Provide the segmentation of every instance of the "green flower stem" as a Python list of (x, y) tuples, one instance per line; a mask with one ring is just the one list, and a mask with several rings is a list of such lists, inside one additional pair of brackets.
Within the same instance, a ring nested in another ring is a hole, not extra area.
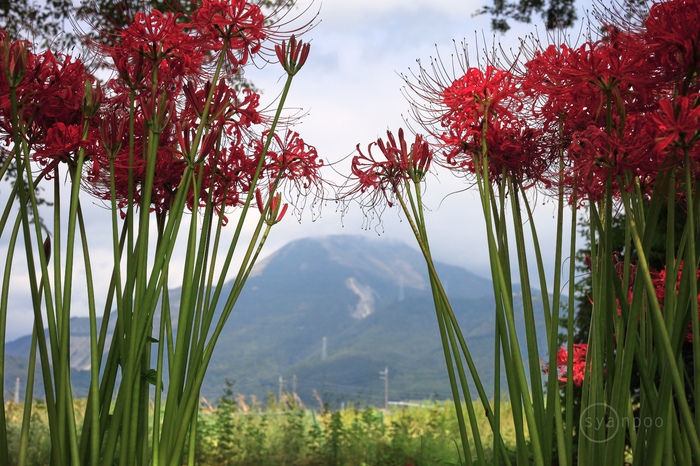
[[(219, 283), (210, 304), (211, 309), (215, 309), (218, 298), (223, 288), (223, 283), (237, 243), (250, 204), (255, 186), (262, 170), (262, 165), (266, 154), (270, 144), (285, 101), (291, 85), (291, 76), (289, 76), (286, 83), (270, 132), (262, 153), (261, 158), (251, 185), (251, 187), (243, 207), (236, 231), (221, 273)], [(234, 296), (238, 293), (232, 293), (229, 298), (225, 307), (228, 311), (223, 314), (217, 327), (218, 333), (215, 329), (215, 335), (220, 334), (220, 329), (227, 318), (227, 315), (235, 302)], [(173, 450), (165, 445), (172, 445), (171, 441), (161, 442), (160, 461), (168, 463), (168, 459), (164, 456), (167, 451)], [(171, 438), (165, 429), (173, 424), (164, 420), (164, 430), (162, 436), (164, 438)], [(206, 367), (208, 360), (211, 356), (205, 353), (204, 362), (200, 367)], [(195, 379), (193, 384), (197, 385), (201, 385), (201, 379)], [(177, 350), (175, 353), (175, 361), (177, 361), (179, 353)], [(175, 445), (185, 445), (177, 439)], [(185, 405), (182, 409), (188, 410), (190, 405)], [(166, 402), (166, 417), (168, 412)], [(215, 342), (215, 337), (210, 341), (210, 346), (212, 340)], [(176, 405), (172, 409), (177, 410)], [(175, 367), (179, 367), (176, 362)], [(186, 411), (186, 413), (191, 413), (191, 411)], [(180, 452), (182, 447), (178, 447)], [(184, 354), (180, 357), (184, 358)], [(236, 287), (234, 284), (234, 291)]]
[[(11, 112), (17, 176), (16, 184), (20, 202), (20, 212), (28, 271), (30, 288), (35, 319), (35, 325), (40, 325), (41, 329), (40, 333), (43, 333), (41, 306), (41, 298), (36, 280), (36, 273), (27, 208), (27, 193), (32, 201), (31, 207), (36, 214), (36, 201), (34, 197), (33, 181), (28, 161), (29, 151), (19, 134), (19, 127), (16, 89), (11, 87), (10, 92)], [(38, 338), (39, 343), (42, 371), (45, 387), (48, 417), (51, 426), (57, 426), (57, 409), (55, 404), (46, 346), (44, 338)], [(52, 302), (48, 288), (48, 273), (46, 273), (46, 259), (43, 253), (43, 248), (39, 248), (40, 252), (42, 275), (42, 282), (45, 286), (45, 294), (47, 313), (49, 320), (49, 330), (51, 333)], [(61, 429), (51, 429), (52, 460), (58, 464), (64, 459)], [(29, 185), (26, 189), (23, 173), (28, 174), (27, 181)], [(40, 229), (37, 221), (35, 228)], [(36, 238), (41, 237), (40, 230)], [(23, 145), (25, 150), (23, 155)]]
[[(448, 299), (440, 282), (430, 254), (424, 220), (422, 216), (422, 202), (420, 198), (420, 187), (416, 182), (416, 203), (412, 198), (410, 188), (406, 191), (409, 198), (413, 215), (411, 213), (399, 190), (395, 188), (395, 193), (405, 213), (428, 266), (441, 335), (446, 362), (459, 422), (465, 457), (470, 459), (471, 455), (461, 407), (459, 390), (457, 386), (450, 349), (454, 355), (454, 363), (457, 367), (459, 377), (465, 397), (465, 401), (470, 419), (477, 457), (480, 464), (485, 464), (484, 456), (470, 394), (459, 352), (459, 347), (455, 339), (455, 332), (461, 339), (461, 332), (458, 327), (452, 325), (454, 316)], [(467, 360), (471, 360), (465, 343), (463, 351)], [(419, 224), (414, 220), (418, 216)], [(478, 375), (473, 379), (478, 380)], [(485, 404), (488, 408), (488, 400)]]
[[(10, 214), (15, 206), (14, 202), (17, 195), (18, 189), (17, 182), (12, 187), (6, 203), (1, 217), (0, 218), (0, 235), (3, 233), (5, 226)], [(32, 183), (36, 186), (44, 177), (44, 173), (42, 171)], [(7, 157), (5, 163), (9, 163), (15, 160), (11, 157)]]
[[(70, 363), (69, 359), (70, 323), (70, 308), (71, 304), (74, 249), (76, 241), (76, 224), (78, 215), (79, 205), (80, 177), (85, 156), (85, 147), (79, 149), (75, 167), (72, 171), (71, 202), (69, 212), (64, 283), (61, 312), (57, 314), (62, 318), (59, 322), (60, 360), (59, 367), (54, 369), (58, 375), (56, 383), (58, 393), (62, 394), (56, 398), (59, 403), (59, 425), (64, 425), (60, 418), (64, 414), (68, 427), (68, 434), (70, 449), (70, 462), (75, 466), (79, 465), (79, 450), (75, 425), (75, 417), (73, 413), (73, 401), (70, 388)], [(88, 126), (86, 121), (83, 131), (83, 140), (87, 139)], [(94, 310), (94, 297), (93, 299), (93, 312)]]
[[(217, 221), (216, 230), (210, 255), (212, 259), (209, 265), (209, 270), (206, 285), (205, 297), (203, 301), (204, 306), (202, 327), (207, 330), (211, 328), (211, 323), (215, 314), (215, 307), (211, 305), (211, 295), (215, 274), (216, 258), (218, 253), (222, 230), (224, 222), (224, 209), (220, 209)], [(206, 342), (206, 338), (200, 339), (196, 354), (203, 354)], [(224, 199), (228, 194), (227, 189), (224, 193)]]
[[(198, 334), (193, 335), (193, 349), (190, 354), (189, 367), (194, 367), (203, 354), (209, 330), (216, 310), (208, 306), (210, 300), (211, 288), (216, 262), (216, 255), (218, 251), (218, 244), (224, 221), (224, 209), (221, 209), (217, 216), (217, 226), (214, 249), (210, 251), (212, 224), (214, 218), (213, 197), (213, 190), (210, 188), (205, 207), (203, 232), (199, 248), (200, 254), (205, 253), (196, 268), (199, 272), (199, 286), (195, 312), (196, 314), (194, 327)], [(207, 262), (211, 257), (211, 263)], [(210, 273), (206, 272), (209, 267)], [(226, 190), (224, 197), (228, 194)], [(269, 201), (267, 208), (269, 210)]]
[(54, 190), (53, 215), (53, 246), (55, 251), (53, 263), (54, 276), (53, 293), (55, 305), (55, 311), (47, 312), (47, 316), (53, 363), (54, 368), (60, 367), (60, 351), (58, 347), (59, 335), (59, 331), (63, 316), (60, 311), (63, 307), (63, 288), (62, 279), (64, 272), (62, 261), (63, 259), (60, 254), (62, 242), (61, 192), (58, 169), (54, 169), (54, 181), (53, 186)]
[[(269, 134), (263, 149), (260, 160), (240, 216), (239, 221), (224, 264), (216, 290), (209, 305), (214, 309), (219, 298), (225, 277), (239, 238), (252, 198), (255, 186), (262, 170), (264, 160), (272, 140), (276, 126), (278, 122), (291, 85), (292, 76), (288, 76), (278, 107), (277, 111), (272, 123)], [(221, 317), (212, 337), (207, 345), (199, 371), (195, 371), (196, 377), (190, 381), (193, 386), (201, 385), (203, 374), (200, 379), (201, 368), (206, 367), (213, 351), (213, 346), (233, 306), (247, 275), (245, 274), (240, 285), (235, 284), (224, 308), (224, 312)], [(178, 409), (182, 414), (181, 419), (191, 419), (193, 405), (189, 402)], [(175, 441), (175, 448), (180, 452), (184, 443), (184, 435), (181, 430)], [(250, 257), (250, 249), (244, 261), (245, 266)], [(191, 400), (191, 391), (187, 392), (188, 383), (185, 388), (185, 392), (190, 394), (188, 400)], [(166, 461), (161, 451), (160, 462)], [(170, 424), (164, 421), (164, 428), (167, 428)], [(176, 362), (179, 354), (176, 350), (175, 355)], [(163, 437), (167, 437), (164, 430)], [(241, 276), (240, 271), (237, 283)], [(161, 441), (161, 449), (164, 444)], [(253, 240), (251, 246), (255, 245)], [(178, 427), (182, 427), (181, 423)]]
[[(693, 340), (692, 338), (693, 352), (694, 386), (695, 393), (700, 393), (700, 324), (698, 320), (698, 300), (693, 298), (698, 296), (697, 283), (697, 279), (698, 259), (696, 255), (696, 237), (697, 221), (695, 217), (695, 205), (697, 201), (694, 202), (694, 188), (698, 186), (691, 181), (689, 150), (685, 148), (684, 153), (686, 198), (689, 207), (687, 210), (688, 239), (686, 255), (686, 263), (691, 264), (691, 267), (684, 267), (684, 275), (689, 275), (688, 283), (690, 284), (690, 310)], [(695, 409), (695, 430), (700, 432), (700, 410)]]
[[(499, 207), (491, 195), (489, 200), (485, 200), (485, 189), (477, 170), (477, 185), (479, 189), (485, 219), (489, 221), (492, 217), (498, 239), (498, 245), (497, 249), (501, 253), (495, 256), (490, 255), (492, 278), (496, 308), (496, 334), (500, 339), (503, 350), (503, 357), (507, 380), (512, 381), (516, 380), (515, 365), (512, 361), (512, 353), (511, 353), (505, 313), (506, 300), (512, 305), (512, 292), (509, 269), (504, 270), (509, 276), (502, 284), (497, 277), (497, 261), (502, 260), (508, 265), (509, 257), (506, 232), (505, 214), (499, 216)], [(511, 398), (511, 407), (516, 433), (516, 451), (518, 462), (528, 463), (528, 453), (525, 448), (526, 443), (522, 413), (522, 401), (517, 383), (510, 383), (508, 387)], [(505, 213), (505, 196), (500, 195), (500, 212)], [(489, 222), (486, 221), (488, 230), (492, 231)], [(505, 188), (502, 184), (500, 188), (502, 193)], [(491, 209), (487, 209), (490, 204)]]
[(30, 348), (27, 377), (27, 381), (25, 385), (25, 395), (23, 413), (22, 426), (20, 435), (20, 439), (18, 461), (18, 466), (26, 466), (27, 462), (29, 439), (29, 434), (31, 419), (31, 415), (33, 400), (33, 392), (36, 362), (37, 340), (37, 333), (36, 326), (33, 326)]
[(501, 259), (493, 231), (491, 211), (489, 208), (491, 200), (486, 141), (484, 137), (484, 144), (482, 151), (481, 160), (474, 156), (478, 185), (485, 217), (491, 267), (493, 278), (495, 298), (498, 302), (499, 297), (503, 297), (504, 310), (509, 335), (512, 354), (512, 360), (516, 377), (512, 384), (518, 391), (523, 403), (525, 414), (528, 424), (535, 464), (544, 465), (544, 459), (537, 424), (538, 424), (531, 400), (517, 337), (511, 296), (503, 296), (502, 290), (510, 289), (506, 282), (503, 263), (508, 261), (507, 257)]
[[(165, 285), (162, 291), (162, 303), (159, 329), (156, 376), (156, 381), (154, 399), (153, 426), (152, 441), (152, 459), (151, 464), (158, 465), (160, 451), (158, 444), (160, 436), (161, 422), (161, 410), (163, 383), (163, 363), (166, 322), (170, 322), (170, 307), (168, 285), (168, 269), (167, 265), (163, 272)], [(172, 339), (172, 331), (170, 337)]]
[[(453, 363), (445, 327), (446, 325), (442, 308), (442, 304), (438, 298), (439, 293), (431, 275), (431, 284), (435, 289), (434, 297), (437, 314), (438, 325), (442, 341), (442, 345), (452, 393), (458, 422), (462, 446), (466, 465), (472, 465), (472, 453), (467, 435), (465, 423), (461, 405), (461, 396), (457, 385)], [(465, 393), (465, 404), (467, 400), (467, 396)]]
[[(10, 166), (13, 160), (12, 157), (6, 157), (5, 159), (0, 167), (0, 179), (3, 179), (5, 174)], [(8, 205), (9, 204), (13, 203), (9, 200), (8, 201)]]
[[(560, 185), (557, 202), (557, 227), (555, 249), (555, 262), (552, 307), (550, 316), (549, 301), (544, 267), (537, 233), (531, 209), (524, 190), (520, 186), (521, 197), (525, 206), (530, 224), (541, 288), (549, 353), (549, 363), (548, 367), (553, 368), (557, 367), (556, 357), (559, 321), (560, 296), (563, 238), (564, 194), (563, 185)], [(568, 464), (568, 457), (566, 449), (561, 407), (561, 401), (559, 395), (557, 371), (551, 370), (548, 376), (545, 426), (549, 427), (554, 420), (559, 464), (564, 465)], [(560, 159), (560, 172), (563, 172), (563, 159)], [(551, 438), (550, 434), (546, 432), (546, 438)], [(572, 239), (575, 245), (575, 234)], [(574, 210), (571, 216), (575, 216)]]
[[(678, 395), (676, 398), (679, 404), (680, 415), (688, 436), (693, 456), (696, 460), (700, 459), (700, 442), (688, 404), (682, 379), (677, 366), (667, 331), (664, 324), (662, 314), (655, 293), (642, 243), (636, 225), (635, 218), (631, 218), (630, 224), (634, 241), (639, 259), (638, 265), (648, 292), (647, 297), (651, 310), (651, 316), (654, 323), (653, 332), (663, 354), (673, 387)], [(630, 214), (629, 202), (627, 193), (622, 189), (621, 193), (626, 213)]]
[[(5, 361), (5, 338), (7, 309), (11, 271), (15, 247), (21, 224), (21, 218), (18, 215), (9, 241), (3, 277), (2, 292), (0, 296), (0, 381), (5, 379), (4, 363)], [(7, 425), (5, 413), (5, 408), (4, 391), (0, 395), (0, 401), (2, 404), (2, 409), (0, 409), (0, 458), (9, 458), (9, 454), (7, 432)]]
[[(542, 391), (541, 369), (537, 341), (536, 328), (526, 250), (523, 232), (523, 223), (518, 192), (511, 178), (509, 182), (512, 197), (511, 202), (521, 285), (524, 318), (526, 331), (526, 341), (528, 352), (528, 361), (530, 369), (530, 382), (532, 387), (537, 387), (532, 389), (533, 405), (536, 417), (538, 430), (543, 436), (543, 454), (547, 463), (551, 452), (552, 429), (550, 424), (545, 425), (544, 397)], [(541, 291), (544, 296), (548, 293), (546, 288)]]
[[(100, 359), (97, 345), (98, 343), (93, 279), (86, 233), (83, 215), (79, 203), (78, 206), (78, 219), (81, 236), (81, 242), (84, 258), (86, 279), (88, 298), (88, 306), (90, 325), (90, 345), (91, 371), (90, 394), (91, 423), (94, 427), (99, 425), (99, 383)], [(99, 466), (100, 443), (99, 429), (93, 428), (90, 432), (90, 464), (93, 466)]]
[[(250, 261), (251, 251), (260, 233), (264, 217), (262, 215), (251, 242), (237, 279), (238, 285), (234, 284), (231, 294), (223, 310), (222, 315), (207, 344), (197, 371), (191, 379), (191, 384), (185, 387), (186, 398), (180, 409), (182, 413), (178, 416), (178, 420), (186, 420), (191, 419), (198, 405), (198, 393), (214, 349), (216, 343), (225, 323), (239, 296), (244, 284), (254, 265), (270, 232), (271, 225), (268, 225), (251, 260)], [(161, 459), (161, 464), (168, 464), (172, 466), (177, 466), (179, 457), (184, 445), (188, 431), (187, 422), (179, 422), (172, 426), (177, 431), (177, 435), (169, 450), (174, 453), (169, 461), (165, 462)]]
[[(572, 196), (573, 200), (571, 226), (570, 230), (569, 273), (568, 283), (569, 287), (567, 313), (568, 311), (567, 328), (567, 374), (573, 374), (573, 357), (575, 290), (576, 268), (575, 258), (576, 254), (577, 210), (576, 200), (577, 198), (577, 188), (574, 183)], [(571, 376), (567, 376), (567, 381), (565, 390), (566, 396), (566, 457), (573, 461), (573, 438), (574, 434), (573, 403), (573, 382)], [(550, 368), (553, 360), (550, 357)]]

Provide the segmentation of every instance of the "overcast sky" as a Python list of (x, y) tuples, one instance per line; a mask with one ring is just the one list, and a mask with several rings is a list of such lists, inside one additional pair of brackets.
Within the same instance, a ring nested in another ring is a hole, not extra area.
[[(404, 82), (399, 74), (409, 75), (418, 68), (417, 59), (427, 66), (438, 51), (445, 62), (455, 51), (455, 43), (468, 42), (471, 57), (486, 46), (491, 47), (495, 41), (506, 49), (518, 49), (519, 38), (535, 31), (535, 25), (524, 25), (511, 22), (512, 29), (505, 35), (494, 35), (490, 30), (490, 17), (473, 15), (485, 2), (443, 0), (332, 0), (321, 3), (320, 23), (305, 37), (311, 40), (311, 51), (307, 64), (295, 78), (289, 100), (291, 106), (308, 110), (309, 114), (298, 127), (299, 134), (318, 149), (319, 155), (331, 163), (352, 155), (358, 142), (363, 150), (378, 137), (385, 137), (387, 129), (395, 132), (404, 125), (403, 118), (408, 115), (409, 106), (402, 92)], [(438, 177), (429, 177), (426, 197), (428, 232), (433, 252), (438, 260), (462, 266), (480, 275), (490, 277), (485, 230), (476, 190), (463, 191), (467, 185), (447, 173), (440, 172)], [(330, 234), (357, 234), (400, 239), (411, 245), (416, 244), (407, 222), (402, 221), (397, 209), (387, 210), (383, 216), (383, 225), (364, 231), (361, 211), (354, 205), (343, 221), (332, 205), (327, 205), (320, 220), (312, 223), (307, 215), (300, 224), (288, 222), (274, 234), (272, 250), (292, 239), (307, 236)], [(543, 205), (540, 198), (536, 212), (538, 228), (547, 240), (553, 237), (555, 207), (553, 203)], [(263, 97), (272, 97), (280, 87), (274, 68), (248, 73), (266, 92)]]
[[(470, 54), (497, 40), (506, 48), (518, 46), (518, 37), (534, 31), (534, 25), (516, 25), (505, 35), (495, 37), (489, 30), (490, 19), (486, 16), (471, 17), (483, 2), (444, 0), (330, 0), (313, 4), (313, 11), (320, 9), (316, 27), (304, 37), (312, 43), (309, 59), (294, 81), (288, 102), (291, 107), (303, 108), (308, 114), (296, 129), (308, 143), (316, 147), (320, 157), (330, 164), (351, 156), (358, 142), (364, 147), (389, 129), (395, 132), (402, 126), (409, 107), (401, 91), (403, 83), (399, 73), (406, 74), (417, 69), (416, 59), (427, 65), (438, 49), (445, 60), (454, 52), (454, 41), (469, 43)], [(426, 197), (428, 232), (435, 259), (463, 267), (482, 276), (490, 277), (484, 225), (476, 191), (464, 191), (464, 183), (444, 173), (429, 178)], [(267, 245), (267, 254), (298, 238), (337, 234), (364, 235), (370, 237), (399, 239), (414, 247), (415, 242), (409, 227), (396, 210), (387, 210), (383, 217), (383, 224), (364, 230), (362, 214), (357, 206), (352, 206), (343, 220), (333, 203), (323, 208), (321, 217), (312, 222), (310, 213), (304, 213), (300, 223), (290, 215), (274, 229)], [(87, 197), (88, 220), (92, 223), (92, 244), (93, 266), (100, 276), (107, 276), (112, 249), (100, 249), (101, 244), (110, 245), (109, 214)], [(7, 333), (7, 341), (31, 332), (32, 313), (25, 295), (16, 292), (11, 299)], [(268, 103), (281, 91), (281, 67), (269, 66), (261, 70), (249, 70), (247, 76), (264, 91), (263, 100)], [(553, 242), (555, 206), (538, 199), (536, 221), (547, 254)], [(84, 290), (75, 289), (74, 315), (87, 315)], [(13, 275), (13, 289), (28, 289), (26, 278), (18, 267)], [(97, 296), (104, 296), (107, 283), (97, 283)], [(554, 257), (545, 257), (551, 277)], [(0, 252), (6, 251), (6, 240), (0, 241)], [(17, 258), (24, 259), (20, 249)], [(300, 2), (302, 8), (309, 2)]]

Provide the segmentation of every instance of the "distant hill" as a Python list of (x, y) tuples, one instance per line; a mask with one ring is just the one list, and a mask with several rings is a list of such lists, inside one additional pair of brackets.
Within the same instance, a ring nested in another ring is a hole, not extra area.
[[(383, 400), (383, 383), (378, 372), (389, 369), (389, 395), (392, 400), (448, 397), (450, 392), (425, 263), (420, 253), (405, 244), (383, 238), (373, 239), (356, 236), (327, 236), (293, 241), (259, 263), (251, 275), (218, 342), (202, 390), (202, 395), (212, 402), (221, 396), (226, 379), (234, 382), (233, 391), (263, 399), (270, 393), (277, 394), (281, 376), (285, 391), (292, 392), (295, 375), (297, 392), (306, 404), (316, 404), (314, 389), (325, 402), (351, 401), (378, 404)], [(487, 389), (492, 391), (494, 310), (491, 282), (462, 268), (438, 263), (437, 268)], [(73, 383), (77, 396), (86, 393), (89, 367), (87, 318), (72, 318), (71, 360), (75, 373)], [(29, 341), (28, 336), (6, 344), (6, 353), (13, 358), (5, 373), (5, 397), (13, 389), (15, 377), (25, 378)], [(540, 322), (540, 350), (544, 349), (544, 325)], [(520, 317), (518, 324), (522, 329), (524, 351), (524, 325)], [(326, 342), (325, 360), (321, 349), (324, 337)], [(180, 290), (172, 290), (174, 303)]]

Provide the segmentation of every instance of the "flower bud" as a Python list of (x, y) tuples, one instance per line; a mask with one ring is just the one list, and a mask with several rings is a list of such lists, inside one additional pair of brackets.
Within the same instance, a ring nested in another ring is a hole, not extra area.
[(284, 204), (284, 206), (281, 206), (281, 194), (278, 193), (272, 198), (270, 208), (266, 219), (266, 223), (271, 226), (281, 221), (285, 214), (288, 208), (288, 204)]
[(91, 119), (99, 112), (102, 99), (102, 92), (100, 82), (92, 78), (88, 77), (85, 82), (82, 104), (82, 108), (83, 114), (86, 119)]
[(281, 45), (276, 45), (275, 48), (276, 53), (279, 60), (285, 70), (291, 76), (295, 75), (305, 63), (308, 57), (310, 48), (310, 44), (297, 41), (295, 35), (292, 35), (288, 44), (284, 40)]
[(3, 60), (3, 68), (8, 81), (9, 86), (12, 88), (17, 88), (24, 77), (27, 65), (27, 48), (24, 41), (17, 41), (10, 44), (8, 41), (4, 40), (1, 45), (2, 46)]
[(121, 148), (124, 134), (124, 130), (127, 119), (113, 112), (103, 116), (100, 125), (100, 132), (103, 145), (106, 151), (111, 157), (115, 157)]
[(264, 213), (264, 205), (261, 194), (259, 189), (256, 189), (255, 192), (256, 202), (261, 215)]

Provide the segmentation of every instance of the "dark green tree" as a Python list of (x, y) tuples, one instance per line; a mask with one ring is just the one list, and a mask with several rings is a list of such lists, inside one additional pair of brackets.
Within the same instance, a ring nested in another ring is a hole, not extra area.
[[(491, 29), (503, 33), (511, 29), (508, 20), (526, 23), (530, 23), (533, 15), (538, 14), (544, 21), (547, 29), (566, 28), (573, 26), (574, 21), (578, 18), (575, 0), (519, 0), (515, 1), (499, 0), (493, 0), (493, 3), (482, 8), (476, 14), (487, 14), (491, 16)], [(619, 0), (621, 3), (611, 6), (616, 11), (621, 11), (628, 19), (644, 8), (645, 0)]]
[(69, 22), (75, 10), (72, 0), (46, 0), (40, 3), (32, 0), (0, 0), (0, 29), (5, 30), (9, 37), (26, 39), (30, 40), (40, 47), (45, 48), (50, 45), (54, 48), (63, 48), (77, 43), (77, 38), (73, 32)]

